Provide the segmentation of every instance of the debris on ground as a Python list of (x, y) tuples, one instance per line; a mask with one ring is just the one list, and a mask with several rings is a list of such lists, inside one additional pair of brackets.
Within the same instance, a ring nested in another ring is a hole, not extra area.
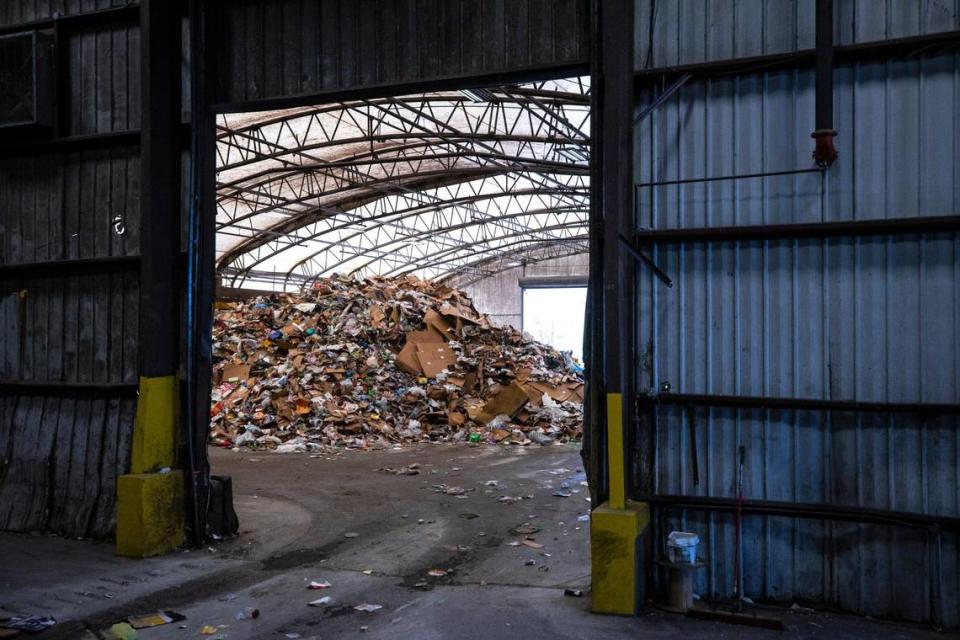
[(574, 597), (578, 597), (576, 598), (582, 597), (583, 593), (582, 589), (576, 589), (568, 588), (564, 590), (564, 596)]
[(382, 608), (382, 605), (376, 604), (363, 603), (355, 606), (354, 609), (358, 611), (370, 613), (374, 612)]
[(125, 622), (112, 625), (109, 630), (111, 637), (115, 640), (137, 640), (138, 634), (136, 630), (129, 624)]
[(380, 468), (379, 471), (396, 475), (417, 475), (420, 473), (419, 468), (420, 467), (419, 463), (414, 463), (404, 467), (396, 468), (388, 467)]
[(318, 281), (309, 293), (262, 296), (242, 303), (219, 303), (214, 328), (214, 388), (211, 411), (211, 441), (221, 446), (274, 450), (287, 453), (310, 452), (326, 447), (379, 448), (423, 441), (477, 441), (518, 444), (565, 442), (581, 438), (583, 390), (582, 366), (570, 357), (513, 328), (493, 326), (461, 291), (410, 276), (359, 279), (343, 275)]
[(309, 606), (319, 607), (328, 605), (332, 602), (332, 598), (329, 596), (324, 596), (324, 597), (314, 600), (308, 603)]
[(510, 533), (514, 535), (522, 535), (526, 536), (535, 534), (541, 532), (541, 527), (527, 522), (510, 529)]
[(326, 581), (312, 581), (308, 584), (307, 588), (311, 590), (324, 589), (331, 588), (332, 584)]
[(252, 607), (246, 607), (235, 614), (235, 620), (249, 620), (258, 619), (260, 615), (259, 609)]
[(174, 611), (158, 611), (153, 613), (144, 615), (128, 617), (126, 621), (135, 629), (151, 628), (185, 620), (186, 617)]
[(53, 617), (37, 615), (29, 615), (25, 616), (13, 617), (7, 620), (0, 622), (0, 628), (26, 632), (31, 633), (38, 633), (56, 625), (56, 621)]

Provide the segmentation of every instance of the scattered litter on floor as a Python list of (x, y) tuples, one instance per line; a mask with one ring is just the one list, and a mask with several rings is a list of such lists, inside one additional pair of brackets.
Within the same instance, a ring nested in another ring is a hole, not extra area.
[(56, 625), (56, 621), (53, 617), (37, 615), (30, 615), (26, 616), (13, 617), (0, 624), (3, 628), (32, 633), (38, 633)]
[(526, 559), (524, 563), (525, 566), (532, 566), (536, 565), (536, 561), (532, 559)]
[(344, 538), (351, 539), (356, 538), (360, 535), (359, 534), (355, 532), (347, 532), (343, 534)]
[(379, 471), (396, 475), (417, 475), (420, 473), (419, 468), (420, 467), (419, 463), (414, 463), (405, 467), (395, 468), (388, 467), (380, 468)]
[(329, 596), (325, 596), (318, 599), (312, 601), (307, 604), (310, 606), (319, 607), (328, 605), (332, 603), (332, 598)]
[[(325, 447), (378, 448), (419, 441), (477, 441), (518, 444), (564, 442), (581, 437), (583, 384), (582, 367), (568, 356), (512, 328), (493, 326), (461, 291), (413, 277), (355, 279), (344, 275), (318, 281), (313, 290), (300, 295), (274, 294), (243, 303), (219, 303), (214, 330), (214, 388), (211, 412), (211, 441), (219, 446), (270, 449), (288, 453), (317, 451)], [(412, 476), (415, 466), (393, 472)]]
[(137, 640), (138, 636), (137, 631), (129, 624), (125, 622), (121, 623), (117, 623), (111, 626), (109, 630), (111, 637), (117, 640)]
[(354, 609), (358, 611), (370, 613), (374, 612), (382, 608), (382, 605), (376, 604), (365, 603), (354, 606)]
[(583, 593), (582, 589), (573, 589), (569, 588), (564, 590), (564, 595), (571, 597), (578, 597), (576, 598), (582, 597)]
[(185, 620), (186, 617), (174, 611), (159, 611), (154, 613), (138, 616), (128, 617), (127, 622), (135, 629), (149, 628), (168, 624)]
[(235, 614), (235, 619), (238, 620), (258, 619), (260, 615), (259, 609), (252, 607), (246, 607)]
[(210, 625), (203, 625), (198, 632), (202, 635), (212, 635), (218, 632), (217, 627)]
[(313, 590), (331, 588), (332, 584), (326, 581), (312, 581), (308, 584), (307, 588)]
[(814, 614), (816, 612), (813, 608), (802, 606), (797, 603), (793, 603), (790, 608), (791, 612), (799, 614), (810, 615)]
[(447, 575), (447, 571), (442, 569), (432, 569), (428, 571), (428, 575), (432, 577), (443, 577)]
[(541, 527), (532, 524), (527, 522), (510, 529), (510, 533), (514, 535), (530, 535), (538, 533), (541, 531)]

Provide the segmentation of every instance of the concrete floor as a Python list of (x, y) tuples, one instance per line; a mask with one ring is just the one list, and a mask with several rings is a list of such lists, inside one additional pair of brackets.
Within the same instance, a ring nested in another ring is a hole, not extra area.
[[(115, 558), (109, 544), (0, 533), (0, 614), (37, 613), (52, 615), (61, 623), (40, 638), (95, 638), (86, 629), (101, 629), (130, 615), (171, 608), (186, 616), (185, 622), (140, 631), (143, 640), (221, 637), (231, 640), (262, 638), (411, 638), (415, 639), (584, 638), (944, 638), (930, 630), (823, 613), (804, 616), (777, 609), (789, 628), (785, 633), (696, 621), (654, 610), (634, 619), (590, 615), (588, 590), (581, 599), (562, 595), (565, 588), (589, 589), (589, 523), (577, 519), (589, 511), (586, 488), (580, 485), (579, 452), (568, 446), (534, 448), (449, 445), (425, 445), (397, 451), (349, 452), (325, 456), (257, 454), (210, 450), (214, 471), (234, 477), (235, 502), (241, 521), (241, 536), (206, 550), (183, 552), (145, 562)], [(542, 548), (510, 545), (524, 537), (510, 531), (528, 523), (542, 529), (531, 536)], [(419, 475), (394, 475), (379, 469), (404, 467), (419, 462)], [(258, 619), (237, 619), (237, 614), (252, 607), (260, 610)], [(329, 590), (307, 590), (310, 580), (331, 582)], [(326, 607), (310, 607), (307, 603), (327, 595), (333, 601)], [(353, 609), (362, 602), (382, 606), (370, 614)], [(203, 624), (219, 628), (211, 637), (199, 635)], [(563, 484), (573, 493), (567, 498), (552, 495)], [(445, 576), (429, 576), (431, 569), (444, 569)]]

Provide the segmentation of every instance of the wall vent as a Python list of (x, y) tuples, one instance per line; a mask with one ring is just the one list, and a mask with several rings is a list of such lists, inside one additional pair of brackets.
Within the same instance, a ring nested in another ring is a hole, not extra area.
[(27, 127), (51, 127), (53, 120), (52, 64), (53, 58), (53, 39), (48, 33), (33, 31), (0, 37), (0, 128)]

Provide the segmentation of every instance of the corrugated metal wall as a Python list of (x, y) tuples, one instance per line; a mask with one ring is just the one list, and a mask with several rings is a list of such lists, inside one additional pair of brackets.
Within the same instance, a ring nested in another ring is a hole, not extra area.
[[(640, 271), (640, 389), (658, 390), (667, 381), (674, 392), (900, 402), (960, 404), (960, 241), (955, 233), (788, 241), (691, 243), (662, 246), (652, 257), (676, 282), (669, 290), (646, 271)], [(960, 204), (960, 55), (938, 55), (836, 69), (835, 121), (840, 158), (824, 178), (814, 174), (637, 189), (637, 209), (640, 228), (700, 227), (957, 214)], [(745, 498), (833, 504), (960, 516), (960, 419), (902, 415), (698, 408), (693, 414), (701, 483), (693, 480), (689, 413), (661, 406), (656, 424), (656, 468), (635, 470), (650, 475), (657, 493), (735, 498), (737, 446), (746, 446)], [(960, 547), (957, 536), (886, 526), (746, 516), (743, 566), (746, 594), (756, 599), (814, 601), (873, 616), (960, 625)], [(692, 81), (636, 128), (636, 183), (811, 167), (814, 73), (804, 69)], [(813, 46), (813, 2), (659, 3), (653, 66)], [(960, 13), (953, 2), (838, 2), (837, 23), (841, 40), (865, 40), (957, 28)], [(704, 595), (730, 597), (733, 583), (734, 535), (733, 516), (689, 512), (660, 522), (658, 538), (674, 527), (700, 532), (709, 569), (702, 571), (695, 590)], [(654, 96), (644, 91), (637, 103), (649, 104)]]
[(131, 4), (128, 0), (4, 0), (0, 5), (0, 26), (17, 25), (35, 21), (48, 19), (58, 15), (74, 15), (97, 10), (127, 6)]
[[(140, 166), (138, 145), (95, 135), (136, 130), (140, 123), (139, 40), (135, 17), (116, 17), (105, 22), (61, 30), (58, 139), (96, 134), (83, 144), (19, 145), (16, 151), (0, 150), (0, 286), (4, 297), (0, 353), (4, 353), (0, 382), (0, 529), (25, 530), (50, 529), (69, 536), (105, 536), (113, 531), (116, 477), (128, 469), (137, 377), (139, 278), (135, 259), (139, 249)], [(111, 2), (10, 2), (0, 3), (0, 26), (49, 18), (55, 12), (70, 14), (111, 7)], [(95, 265), (62, 262), (121, 257), (114, 263)], [(114, 217), (122, 216), (125, 234), (114, 233)]]
[(589, 54), (590, 13), (588, 0), (342, 0), (323, 2), (312, 0), (237, 0), (222, 4), (223, 17), (218, 35), (219, 102), (236, 103), (408, 82), (483, 75), (560, 65), (586, 65)]
[[(797, 51), (814, 47), (815, 1), (808, 0), (636, 0), (636, 68), (661, 67), (715, 60)], [(835, 44), (840, 45), (876, 41), (960, 29), (960, 3), (956, 0), (834, 0)]]

